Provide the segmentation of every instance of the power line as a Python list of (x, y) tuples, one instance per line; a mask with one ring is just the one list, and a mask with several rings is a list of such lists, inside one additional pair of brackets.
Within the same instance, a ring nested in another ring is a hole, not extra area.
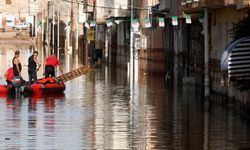
[(123, 8), (121, 7), (119, 8), (107, 6), (101, 6), (95, 5), (85, 4), (81, 2), (72, 2), (69, 0), (63, 0), (63, 1), (71, 3), (76, 3), (80, 5), (84, 5), (95, 8), (109, 9), (122, 10), (127, 10), (129, 11), (133, 9), (134, 10), (149, 11), (157, 11), (162, 13), (162, 12), (156, 9), (152, 9), (152, 7), (148, 8), (143, 7), (133, 6), (133, 8), (131, 8), (128, 6), (123, 6), (128, 8)]

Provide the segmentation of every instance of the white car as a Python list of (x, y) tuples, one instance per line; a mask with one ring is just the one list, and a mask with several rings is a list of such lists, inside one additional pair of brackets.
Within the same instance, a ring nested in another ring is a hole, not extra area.
[(27, 30), (30, 26), (30, 24), (28, 23), (19, 23), (11, 28), (14, 28), (12, 29), (18, 30), (22, 29), (23, 30)]

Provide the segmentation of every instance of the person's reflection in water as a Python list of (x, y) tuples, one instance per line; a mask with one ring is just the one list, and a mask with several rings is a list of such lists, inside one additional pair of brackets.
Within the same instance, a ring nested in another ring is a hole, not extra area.
[(55, 137), (57, 136), (56, 129), (56, 122), (55, 111), (55, 107), (57, 103), (55, 102), (59, 102), (64, 99), (64, 94), (63, 97), (61, 97), (57, 95), (56, 96), (52, 95), (54, 96), (45, 96), (44, 99), (44, 108), (45, 106), (44, 113), (44, 119), (43, 117), (44, 122), (43, 124), (45, 131), (45, 136), (49, 138), (45, 139), (45, 143), (47, 143), (47, 145), (54, 145), (56, 144)]
[(45, 113), (47, 114), (45, 119), (45, 123), (46, 129), (50, 132), (49, 134), (53, 133), (55, 129), (55, 109), (54, 111), (55, 105), (55, 99), (57, 98), (53, 97), (45, 97), (44, 99)]
[(22, 101), (22, 97), (12, 97), (14, 96), (10, 94), (10, 96), (9, 94), (6, 98), (6, 103), (9, 107), (10, 105), (12, 109), (15, 110), (20, 110), (21, 109)]
[(28, 110), (28, 138), (27, 136), (28, 147), (33, 148), (37, 147), (36, 146), (37, 132), (36, 127), (37, 129), (37, 103), (40, 99), (35, 98), (33, 97), (29, 97)]
[(30, 115), (28, 117), (28, 127), (31, 128), (35, 128), (36, 126), (36, 117), (37, 103), (40, 99), (35, 98), (31, 97), (29, 97), (28, 110)]

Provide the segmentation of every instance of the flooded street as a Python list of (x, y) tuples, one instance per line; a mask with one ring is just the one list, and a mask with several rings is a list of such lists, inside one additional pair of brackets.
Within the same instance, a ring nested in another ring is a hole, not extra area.
[[(0, 149), (35, 149), (52, 150), (109, 149), (135, 149), (146, 150), (157, 149), (210, 150), (241, 150), (250, 149), (250, 121), (243, 116), (220, 106), (213, 105), (209, 107), (205, 106), (204, 102), (199, 93), (191, 87), (182, 89), (165, 88), (164, 77), (144, 74), (132, 83), (128, 76), (126, 70), (103, 65), (90, 74), (79, 77), (66, 83), (66, 89), (63, 95), (56, 95), (44, 97), (33, 97), (14, 99), (7, 97), (0, 97)], [(23, 66), (22, 75), (25, 80), (28, 80), (27, 71), (28, 58), (36, 48), (27, 44), (8, 44), (0, 43), (0, 67), (1, 77), (0, 84), (6, 84), (3, 75), (11, 63), (14, 53), (17, 49), (21, 51), (20, 59)], [(60, 57), (65, 73), (81, 66), (80, 56), (71, 56), (63, 53)], [(39, 59), (43, 62), (46, 55), (45, 51), (39, 50)], [(43, 69), (38, 72), (38, 78), (43, 78)]]

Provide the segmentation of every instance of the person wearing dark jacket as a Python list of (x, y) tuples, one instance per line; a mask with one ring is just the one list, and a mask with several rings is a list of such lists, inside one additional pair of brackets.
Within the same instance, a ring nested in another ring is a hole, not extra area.
[[(41, 65), (40, 64), (38, 60), (38, 52), (36, 51), (34, 51), (32, 56), (29, 57), (28, 62), (28, 71), (29, 79), (29, 83), (32, 84), (32, 83), (37, 81), (37, 72), (39, 69)], [(38, 69), (37, 67), (38, 65)]]

